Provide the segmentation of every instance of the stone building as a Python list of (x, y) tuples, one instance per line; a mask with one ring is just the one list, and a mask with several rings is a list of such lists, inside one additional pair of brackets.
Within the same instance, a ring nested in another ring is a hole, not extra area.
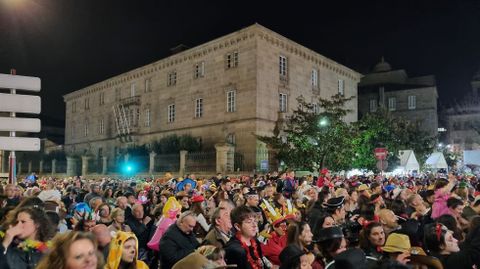
[(374, 67), (372, 71), (364, 76), (359, 83), (359, 95), (358, 104), (359, 118), (370, 112), (375, 112), (380, 107), (387, 108), (394, 117), (401, 117), (412, 122), (419, 122), (421, 129), (434, 136), (438, 135), (438, 122), (437, 103), (438, 95), (436, 87), (435, 77), (432, 75), (416, 77), (409, 77), (404, 69), (393, 70), (389, 63), (385, 62), (382, 56), (381, 61)]
[(445, 115), (446, 115), (447, 129), (447, 142), (451, 150), (461, 154), (465, 150), (476, 150), (480, 149), (480, 99), (478, 95), (478, 92), (480, 88), (480, 69), (473, 77), (471, 82), (472, 92), (468, 94), (452, 107), (447, 109)]
[[(258, 24), (248, 27), (155, 62), (105, 80), (65, 95), (66, 111), (65, 147), (67, 154), (89, 154), (98, 157), (106, 157), (112, 163), (119, 149), (134, 145), (143, 145), (172, 134), (188, 134), (201, 139), (204, 150), (213, 149), (215, 144), (224, 143), (233, 145), (236, 154), (242, 154), (246, 162), (245, 170), (258, 168), (261, 161), (267, 159), (265, 145), (256, 139), (256, 135), (271, 135), (276, 123), (297, 107), (296, 98), (301, 95), (313, 102), (319, 97), (328, 98), (340, 92), (348, 97), (357, 95), (357, 87), (361, 74), (352, 70)], [(348, 105), (352, 111), (345, 119), (350, 122), (357, 120), (357, 102), (355, 98)]]

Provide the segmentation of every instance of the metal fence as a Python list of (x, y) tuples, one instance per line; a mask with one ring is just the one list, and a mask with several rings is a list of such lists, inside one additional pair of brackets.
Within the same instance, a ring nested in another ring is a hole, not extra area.
[(161, 154), (163, 155), (159, 155), (155, 156), (154, 167), (154, 171), (157, 172), (178, 171), (179, 171), (180, 163), (180, 155), (178, 154)]
[(203, 172), (207, 172), (216, 171), (216, 152), (214, 151), (212, 152), (202, 152), (188, 153), (186, 156), (186, 160), (185, 169), (186, 171)]

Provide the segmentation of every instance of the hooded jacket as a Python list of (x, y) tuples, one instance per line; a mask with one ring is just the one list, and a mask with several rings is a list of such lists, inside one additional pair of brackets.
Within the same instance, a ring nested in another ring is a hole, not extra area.
[(138, 256), (138, 240), (134, 234), (130, 232), (126, 232), (118, 231), (115, 236), (112, 240), (110, 244), (110, 249), (106, 263), (105, 269), (118, 269), (121, 262), (123, 249), (125, 242), (133, 237), (135, 239), (136, 247), (136, 254), (133, 263), (137, 264), (136, 265), (136, 269), (148, 269), (148, 267), (143, 261), (137, 260)]

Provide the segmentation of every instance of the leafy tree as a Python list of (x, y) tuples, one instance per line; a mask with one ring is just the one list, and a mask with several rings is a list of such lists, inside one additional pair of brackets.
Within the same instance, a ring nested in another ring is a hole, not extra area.
[(202, 148), (201, 142), (197, 139), (189, 135), (183, 135), (179, 137), (175, 134), (164, 137), (159, 140), (152, 143), (152, 150), (158, 154), (170, 154), (177, 153), (181, 150), (186, 150), (190, 152), (199, 152)]
[(353, 155), (351, 144), (353, 136), (351, 125), (347, 124), (343, 119), (351, 110), (345, 109), (345, 104), (355, 97), (345, 98), (344, 96), (337, 94), (328, 99), (318, 98), (318, 107), (321, 112), (316, 109), (314, 104), (306, 102), (303, 97), (297, 98), (299, 106), (287, 120), (285, 126), (281, 126), (281, 121), (278, 122), (272, 137), (258, 136), (259, 140), (266, 143), (270, 147), (276, 150), (278, 159), (283, 161), (289, 168), (307, 170), (313, 171), (318, 167), (327, 167), (334, 170), (339, 170), (347, 168), (351, 165), (351, 159)]
[(424, 162), (434, 148), (436, 140), (437, 139), (420, 130), (418, 123), (413, 123), (401, 118), (395, 118), (385, 109), (381, 108), (376, 112), (367, 114), (360, 120), (354, 124), (355, 128), (357, 134), (353, 140), (355, 156), (351, 165), (355, 168), (364, 168), (372, 170), (376, 170), (376, 160), (374, 156), (374, 149), (377, 147), (386, 147), (389, 152), (388, 159), (389, 165), (389, 169), (395, 168), (399, 163), (398, 154), (399, 150), (412, 149), (420, 163)]

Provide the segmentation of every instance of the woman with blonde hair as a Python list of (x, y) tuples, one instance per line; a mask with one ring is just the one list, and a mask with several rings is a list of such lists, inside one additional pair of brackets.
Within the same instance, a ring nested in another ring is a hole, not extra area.
[(127, 232), (131, 232), (131, 228), (126, 224), (125, 223), (125, 212), (123, 209), (119, 208), (113, 208), (110, 217), (112, 221), (112, 222), (108, 227), (108, 229), (112, 232), (122, 231)]
[(72, 231), (71, 233), (58, 234), (53, 240), (49, 254), (43, 257), (43, 258), (35, 269), (47, 269), (51, 268), (60, 269), (99, 269), (103, 268), (103, 259), (97, 249), (97, 244), (94, 236), (90, 233)]

